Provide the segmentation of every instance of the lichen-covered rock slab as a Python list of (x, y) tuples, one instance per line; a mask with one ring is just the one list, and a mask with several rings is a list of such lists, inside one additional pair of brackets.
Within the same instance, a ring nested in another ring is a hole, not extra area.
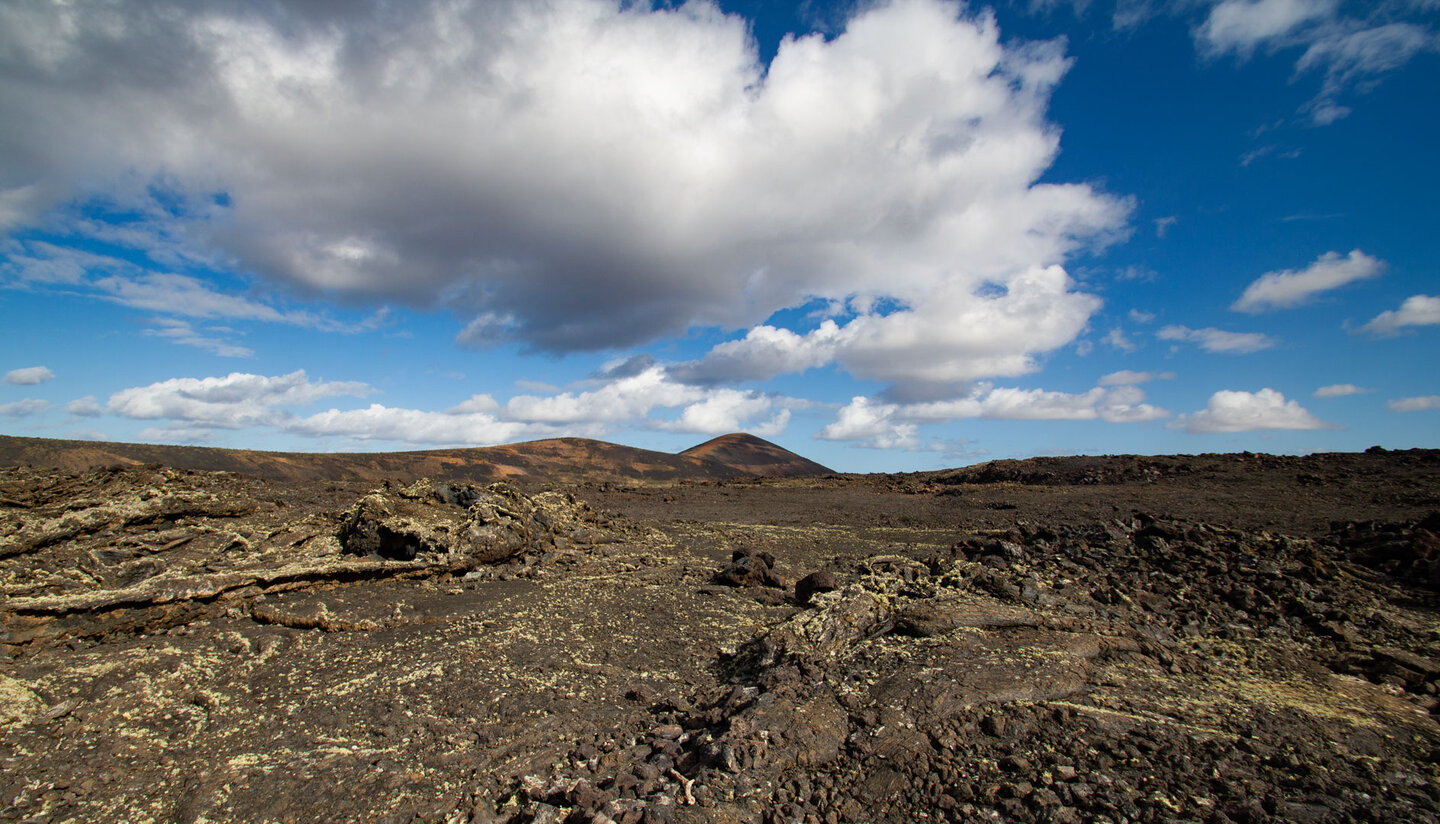
[(477, 565), (495, 563), (533, 551), (544, 551), (592, 537), (598, 517), (587, 505), (564, 493), (543, 493), (530, 497), (503, 482), (480, 487), (423, 480), (403, 488), (381, 488), (362, 497), (344, 516), (337, 536), (345, 554), (408, 561), (421, 557), (445, 556), (465, 559)]

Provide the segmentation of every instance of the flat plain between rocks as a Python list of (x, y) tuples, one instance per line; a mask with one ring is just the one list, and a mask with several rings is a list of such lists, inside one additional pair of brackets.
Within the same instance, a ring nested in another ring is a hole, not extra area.
[(0, 821), (758, 822), (1433, 821), (1440, 817), (1440, 452), (1376, 450), (1362, 455), (1117, 457), (1006, 462), (941, 473), (525, 488), (408, 477), (386, 482), (296, 482), (147, 466), (73, 471), (0, 469)]

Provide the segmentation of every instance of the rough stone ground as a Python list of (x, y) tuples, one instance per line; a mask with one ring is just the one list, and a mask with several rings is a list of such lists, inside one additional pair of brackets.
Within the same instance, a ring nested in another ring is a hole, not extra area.
[[(1440, 817), (1440, 596), (1440, 453), (1411, 451), (1292, 459), (1258, 455), (1044, 460), (919, 475), (538, 490), (423, 482), (291, 484), (147, 467), (70, 474), (0, 469), (0, 821), (760, 822), (981, 821), (1433, 821)], [(799, 604), (792, 584), (814, 570), (830, 573), (812, 595)]]

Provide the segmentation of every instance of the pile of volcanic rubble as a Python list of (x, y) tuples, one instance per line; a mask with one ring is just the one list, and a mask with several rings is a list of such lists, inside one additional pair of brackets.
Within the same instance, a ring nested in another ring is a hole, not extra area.
[[(1440, 815), (1439, 642), (1435, 629), (1400, 618), (1390, 604), (1402, 592), (1433, 614), (1435, 602), (1391, 575), (1428, 581), (1437, 516), (1409, 524), (1337, 524), (1330, 539), (1313, 541), (1139, 515), (1080, 528), (1017, 527), (972, 537), (930, 557), (877, 556), (802, 587), (794, 616), (719, 662), (730, 684), (696, 695), (661, 694), (641, 684), (629, 696), (647, 705), (654, 723), (647, 729), (605, 732), (576, 743), (568, 761), (546, 775), (523, 775), (494, 807), (478, 799), (471, 821), (651, 824), (676, 821), (846, 822), (935, 820), (1041, 822), (1433, 821)], [(1172, 707), (1224, 697), (1234, 668), (1267, 673), (1289, 684), (1290, 670), (1318, 666), (1378, 683), (1415, 709), (1418, 734), (1406, 739), (1258, 699), (1246, 709), (1161, 719), (1154, 706), (1101, 696), (1126, 665), (1173, 684)], [(727, 586), (775, 588), (775, 558), (741, 549), (716, 578)]]

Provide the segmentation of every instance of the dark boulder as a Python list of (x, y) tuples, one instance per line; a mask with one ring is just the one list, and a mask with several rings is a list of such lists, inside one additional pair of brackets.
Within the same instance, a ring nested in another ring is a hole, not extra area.
[(817, 593), (836, 591), (840, 584), (832, 572), (821, 570), (809, 574), (800, 579), (795, 586), (795, 599), (798, 604), (808, 604), (812, 596)]
[(770, 553), (751, 550), (736, 550), (732, 555), (732, 561), (714, 577), (716, 583), (736, 587), (753, 587), (762, 586), (778, 588), (784, 588), (784, 581), (774, 569), (775, 559)]

